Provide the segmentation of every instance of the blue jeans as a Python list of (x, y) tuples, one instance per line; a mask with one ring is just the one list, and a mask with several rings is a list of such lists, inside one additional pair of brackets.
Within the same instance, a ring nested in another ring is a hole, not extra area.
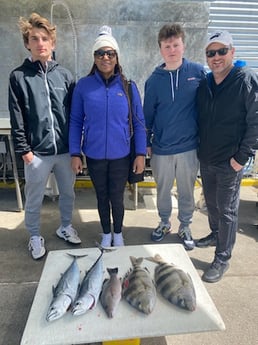
[(120, 233), (122, 229), (124, 214), (124, 192), (128, 176), (129, 168), (129, 156), (124, 158), (111, 160), (97, 160), (86, 157), (87, 165), (91, 179), (95, 189), (97, 198), (98, 211), (103, 232), (107, 234), (111, 232), (111, 223), (110, 212), (112, 211), (114, 233)]
[(68, 226), (72, 221), (72, 215), (74, 204), (75, 195), (74, 191), (75, 175), (71, 168), (71, 158), (69, 154), (65, 154), (46, 156), (35, 155), (31, 163), (29, 164), (24, 164), (25, 182), (25, 225), (31, 236), (40, 236), (40, 213), (44, 196), (46, 185), (50, 172), (53, 171), (56, 179), (59, 191), (59, 206), (61, 218), (61, 224), (64, 226)]
[(212, 232), (217, 233), (217, 244), (215, 252), (215, 256), (222, 261), (226, 261), (231, 258), (232, 250), (235, 243), (238, 224), (238, 213), (239, 205), (241, 180), (243, 176), (243, 168), (240, 172), (235, 172), (228, 161), (215, 166), (202, 163), (200, 165), (200, 170), (203, 186), (203, 191), (208, 212), (208, 219), (210, 228)]
[(192, 218), (195, 207), (194, 196), (194, 186), (199, 166), (196, 150), (192, 150), (187, 152), (171, 155), (159, 155), (153, 154), (150, 161), (154, 178), (157, 185), (157, 205), (159, 216), (164, 223), (168, 223), (171, 216), (172, 208), (172, 203), (171, 192), (175, 179), (176, 183), (178, 196), (178, 218), (181, 227), (187, 226), (192, 222)]

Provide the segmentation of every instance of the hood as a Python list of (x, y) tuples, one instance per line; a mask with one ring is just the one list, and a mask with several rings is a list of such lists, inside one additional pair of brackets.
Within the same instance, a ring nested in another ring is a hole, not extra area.
[(155, 69), (153, 73), (153, 79), (154, 81), (156, 77), (160, 80), (161, 75), (164, 79), (169, 79), (170, 86), (171, 90), (171, 95), (172, 101), (175, 101), (175, 91), (180, 87), (179, 83), (180, 73), (187, 69), (188, 62), (184, 57), (181, 65), (178, 69), (171, 71), (173, 70), (166, 70), (164, 69), (165, 65), (165, 63), (163, 63), (157, 67)]

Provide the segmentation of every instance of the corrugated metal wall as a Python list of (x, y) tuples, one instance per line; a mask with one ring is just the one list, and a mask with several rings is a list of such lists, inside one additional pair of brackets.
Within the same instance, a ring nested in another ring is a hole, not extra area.
[(217, 29), (223, 29), (227, 30), (232, 34), (236, 51), (235, 58), (241, 60), (245, 60), (250, 67), (254, 68), (255, 71), (258, 72), (258, 1), (212, 1), (210, 4), (210, 22), (207, 30), (210, 32)]

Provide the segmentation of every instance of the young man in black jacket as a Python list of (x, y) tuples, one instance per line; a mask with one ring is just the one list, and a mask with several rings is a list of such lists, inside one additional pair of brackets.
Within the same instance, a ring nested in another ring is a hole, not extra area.
[(207, 282), (216, 282), (220, 280), (228, 268), (233, 248), (236, 238), (236, 233), (238, 226), (238, 215), (240, 187), (243, 174), (243, 169), (250, 156), (254, 155), (254, 148), (258, 141), (258, 79), (255, 72), (246, 67), (236, 67), (233, 62), (235, 50), (231, 35), (226, 31), (219, 31), (211, 34), (205, 47), (207, 62), (211, 72), (207, 74), (207, 78), (200, 85), (197, 96), (199, 116), (199, 124), (200, 144), (199, 149), (200, 169), (203, 186), (203, 190), (207, 207), (209, 224), (211, 231), (209, 235), (197, 241), (196, 246), (201, 247), (215, 246), (215, 258), (211, 265), (203, 275), (202, 279)]
[(55, 47), (56, 37), (56, 28), (50, 24), (48, 20), (33, 12), (28, 20), (24, 18), (20, 18), (19, 24), (25, 46), (32, 55), (24, 61), (22, 65), (13, 70), (10, 75), (9, 92), (9, 106), (11, 125), (11, 131), (13, 138), (16, 152), (21, 155), (24, 162), (25, 183), (25, 225), (30, 234), (29, 249), (34, 260), (45, 256), (44, 238), (40, 234), (40, 212), (47, 182), (50, 172), (53, 171), (56, 178), (59, 191), (59, 205), (61, 217), (61, 224), (56, 233), (58, 237), (75, 244), (82, 242), (71, 225), (74, 200), (74, 189), (75, 175), (71, 168), (71, 161), (68, 148), (68, 131), (71, 95), (74, 85), (74, 81), (70, 71), (58, 65), (58, 63), (52, 60), (52, 53)]

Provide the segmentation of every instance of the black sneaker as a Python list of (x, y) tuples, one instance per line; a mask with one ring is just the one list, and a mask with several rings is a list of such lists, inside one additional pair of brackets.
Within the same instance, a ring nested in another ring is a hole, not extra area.
[(187, 226), (183, 226), (185, 227), (180, 227), (178, 231), (178, 235), (181, 239), (186, 250), (190, 250), (194, 249), (195, 245), (195, 243), (193, 239), (192, 240), (191, 232), (190, 228)]
[(156, 241), (155, 242), (163, 240), (164, 237), (171, 232), (171, 227), (170, 223), (165, 223), (161, 221), (156, 229), (151, 233), (151, 237), (152, 241)]
[(222, 278), (223, 274), (227, 271), (229, 267), (229, 263), (227, 261), (223, 262), (218, 260), (219, 259), (215, 259), (212, 263), (211, 265), (205, 273), (203, 274), (202, 279), (202, 280), (206, 282), (213, 283), (217, 282)]
[(211, 246), (216, 246), (217, 241), (217, 237), (216, 233), (212, 232), (209, 235), (196, 241), (196, 246), (200, 248), (203, 248)]

